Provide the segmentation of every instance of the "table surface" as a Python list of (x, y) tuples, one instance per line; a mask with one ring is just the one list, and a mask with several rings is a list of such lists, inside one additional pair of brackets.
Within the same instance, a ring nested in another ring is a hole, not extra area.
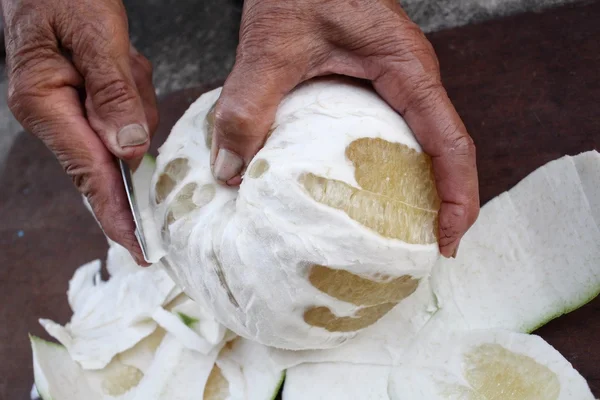
[[(536, 168), (553, 159), (600, 147), (600, 119), (598, 115), (600, 56), (600, 2), (593, 2), (537, 14), (528, 14), (428, 35), (439, 56), (444, 80), (447, 90), (477, 145), (481, 201), (485, 202), (513, 186)], [(31, 355), (26, 333), (46, 336), (36, 320), (41, 317), (67, 322), (71, 313), (67, 303), (66, 293), (68, 281), (76, 267), (95, 258), (104, 259), (107, 247), (103, 235), (83, 206), (71, 183), (47, 149), (27, 134), (21, 134), (12, 148), (5, 170), (0, 177), (0, 358), (0, 398), (10, 400), (27, 400), (32, 381)], [(596, 396), (600, 396), (600, 297), (581, 309), (552, 321), (537, 332), (560, 351), (588, 381)], [(217, 83), (170, 94), (160, 100), (162, 122), (153, 148), (165, 138), (170, 128), (192, 101)]]

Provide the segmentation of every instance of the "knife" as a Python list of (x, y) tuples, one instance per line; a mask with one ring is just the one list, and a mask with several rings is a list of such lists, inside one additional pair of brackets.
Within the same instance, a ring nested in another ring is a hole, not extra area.
[(123, 160), (119, 159), (119, 164), (123, 181), (131, 212), (132, 213), (135, 225), (135, 235), (141, 249), (145, 262), (151, 263), (149, 260), (147, 245), (144, 234), (141, 217), (137, 203), (132, 177), (132, 173), (128, 165)]

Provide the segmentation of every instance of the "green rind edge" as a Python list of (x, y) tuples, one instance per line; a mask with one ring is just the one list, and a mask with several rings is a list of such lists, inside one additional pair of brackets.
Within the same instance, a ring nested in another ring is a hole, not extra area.
[(566, 308), (565, 310), (554, 313), (544, 319), (539, 323), (532, 328), (524, 328), (522, 332), (530, 334), (544, 326), (550, 322), (562, 316), (570, 313), (579, 309), (583, 307), (595, 299), (600, 295), (600, 286), (593, 293), (593, 294), (585, 300), (581, 302)]
[(54, 342), (49, 341), (41, 338), (32, 334), (27, 335), (29, 336), (30, 342), (37, 342), (53, 346), (64, 349), (65, 348), (62, 344)]
[(282, 391), (283, 389), (286, 376), (286, 370), (284, 370), (281, 375), (281, 377), (275, 388), (273, 395), (269, 400), (274, 400), (281, 399), (282, 397)]
[[(34, 342), (45, 345), (49, 346), (53, 346), (58, 348), (65, 349), (63, 345), (43, 339), (30, 333), (28, 335), (32, 346), (33, 347)], [(37, 382), (36, 383), (34, 379), (34, 384), (38, 393), (38, 394), (42, 400), (54, 400), (48, 394), (44, 393), (40, 389)], [(33, 348), (32, 348), (32, 352), (33, 352)]]
[(199, 322), (199, 319), (192, 317), (186, 314), (181, 312), (177, 312), (178, 315), (185, 325), (191, 328), (193, 327), (193, 325)]

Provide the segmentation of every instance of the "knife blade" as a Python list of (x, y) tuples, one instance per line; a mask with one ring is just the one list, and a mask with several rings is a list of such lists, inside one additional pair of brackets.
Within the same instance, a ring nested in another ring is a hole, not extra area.
[(135, 227), (135, 235), (141, 249), (145, 261), (149, 263), (148, 251), (143, 229), (141, 216), (138, 208), (135, 190), (133, 183), (132, 173), (129, 167), (123, 160), (119, 159), (119, 164), (123, 181), (131, 212), (133, 216)]

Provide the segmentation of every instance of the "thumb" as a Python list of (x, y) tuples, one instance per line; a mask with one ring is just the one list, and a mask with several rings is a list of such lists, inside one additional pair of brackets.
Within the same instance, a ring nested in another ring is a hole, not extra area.
[(89, 123), (109, 151), (119, 158), (133, 162), (139, 160), (148, 149), (150, 141), (149, 129), (143, 102), (139, 93), (131, 66), (130, 44), (128, 37), (126, 16), (101, 17), (96, 23), (105, 24), (104, 31), (113, 32), (113, 37), (101, 44), (95, 43), (91, 46), (84, 41), (77, 42), (73, 52), (73, 62), (84, 78), (86, 95), (85, 107)]
[(241, 184), (241, 177), (250, 161), (263, 145), (268, 136), (271, 127), (279, 104), (285, 95), (295, 87), (301, 80), (300, 74), (290, 73), (288, 68), (272, 68), (259, 65), (255, 62), (249, 63), (241, 61), (236, 63), (225, 83), (214, 110), (214, 124), (211, 151), (211, 166), (213, 174), (216, 180), (231, 186), (235, 186)]

